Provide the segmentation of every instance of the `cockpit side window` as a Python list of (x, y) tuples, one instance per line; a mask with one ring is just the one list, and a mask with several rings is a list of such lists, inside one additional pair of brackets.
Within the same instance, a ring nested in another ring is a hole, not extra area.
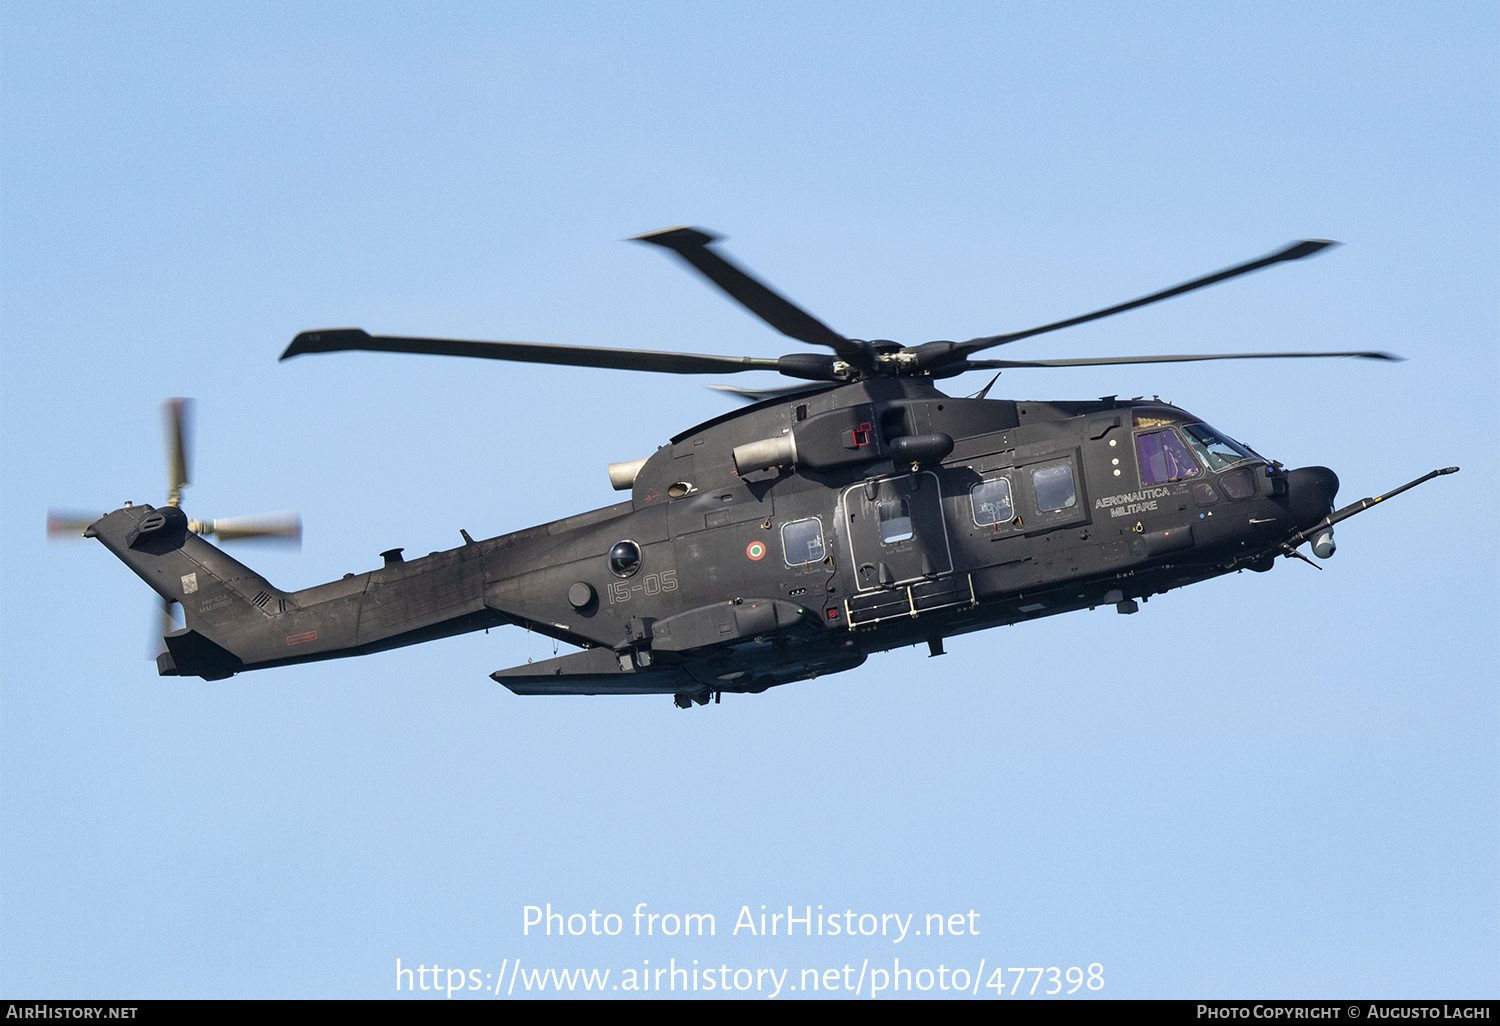
[(1142, 434), (1136, 438), (1143, 484), (1154, 484), (1197, 477), (1202, 471), (1174, 430), (1166, 430)]

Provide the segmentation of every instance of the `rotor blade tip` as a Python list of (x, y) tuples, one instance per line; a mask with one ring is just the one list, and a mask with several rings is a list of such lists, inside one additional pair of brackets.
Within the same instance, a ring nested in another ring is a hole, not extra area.
[(637, 241), (662, 246), (670, 249), (703, 246), (718, 240), (723, 237), (699, 228), (688, 226), (674, 226), (630, 237), (624, 241)]
[(370, 338), (369, 334), (361, 328), (335, 328), (300, 332), (279, 358), (279, 362), (302, 354), (343, 351), (362, 348)]
[(1281, 259), (1288, 260), (1295, 260), (1304, 258), (1341, 245), (1341, 243), (1332, 240), (1322, 239), (1315, 239), (1311, 240), (1302, 240), (1291, 244), (1281, 253)]
[(297, 334), (279, 358), (280, 362), (296, 356), (318, 351), (318, 344), (321, 340), (321, 333), (304, 331)]

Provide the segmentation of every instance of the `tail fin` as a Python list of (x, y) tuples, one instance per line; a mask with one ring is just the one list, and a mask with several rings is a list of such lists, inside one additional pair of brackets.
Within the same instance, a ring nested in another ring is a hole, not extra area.
[(210, 680), (227, 678), (246, 666), (246, 660), (236, 653), (249, 638), (273, 632), (272, 618), (287, 611), (289, 599), (261, 576), (188, 530), (187, 516), (174, 505), (158, 509), (143, 505), (126, 507), (109, 514), (90, 526), (84, 535), (97, 538), (162, 597), (181, 604), (187, 626), (166, 636), (167, 651), (158, 656), (158, 672), (163, 675), (200, 676)]

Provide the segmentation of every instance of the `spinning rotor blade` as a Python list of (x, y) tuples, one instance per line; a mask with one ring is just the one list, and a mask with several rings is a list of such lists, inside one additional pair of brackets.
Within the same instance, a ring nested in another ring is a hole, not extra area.
[(201, 536), (215, 536), (222, 542), (246, 540), (270, 540), (288, 542), (300, 548), (302, 529), (300, 515), (293, 511), (280, 512), (233, 518), (218, 518), (206, 523), (192, 520), (188, 528)]
[(1022, 331), (973, 339), (957, 344), (954, 349), (955, 355), (964, 355), (1036, 335), (1088, 322), (1170, 298), (1258, 270), (1279, 262), (1301, 259), (1338, 244), (1329, 240), (1305, 240), (1291, 244), (1265, 257), (1239, 265), (1124, 303), (1080, 316)]
[(162, 408), (166, 426), (169, 469), (168, 505), (180, 506), (182, 488), (190, 483), (188, 452), (189, 448), (187, 422), (191, 407), (191, 400), (175, 397), (164, 402)]
[(159, 654), (167, 650), (164, 636), (178, 629), (179, 625), (173, 613), (173, 607), (179, 604), (173, 600), (162, 598), (159, 603), (157, 621), (158, 632), (152, 636), (147, 648), (147, 658), (154, 661)]
[(347, 351), (370, 351), (471, 357), (521, 362), (686, 374), (716, 374), (755, 370), (778, 370), (778, 360), (771, 358), (738, 357), (500, 341), (472, 341), (414, 337), (372, 336), (357, 327), (304, 332), (298, 335), (280, 357), (282, 361), (302, 354)]
[(83, 538), (85, 530), (103, 515), (76, 510), (61, 510), (48, 508), (46, 528), (49, 540), (53, 542)]
[(1351, 352), (1282, 352), (1227, 354), (1194, 354), (1040, 360), (976, 360), (965, 363), (964, 370), (980, 370), (1040, 367), (1065, 367), (1207, 361), (1212, 360), (1287, 358), (1317, 358), (1348, 357), (1401, 362), (1404, 358), (1389, 353), (1373, 351)]
[[(216, 536), (222, 542), (256, 539), (278, 540), (300, 545), (302, 528), (300, 517), (295, 511), (283, 511), (255, 516), (217, 519), (206, 522), (188, 518), (188, 530), (202, 536)], [(180, 508), (183, 488), (190, 482), (189, 464), (191, 399), (175, 398), (162, 403), (168, 454), (168, 506)], [(49, 509), (47, 517), (48, 538), (54, 541), (83, 536), (86, 529), (103, 515), (71, 510)]]
[(781, 333), (796, 340), (833, 349), (838, 356), (851, 363), (859, 363), (865, 351), (860, 344), (837, 333), (826, 325), (711, 249), (709, 245), (719, 237), (696, 228), (676, 227), (643, 234), (630, 239), (670, 249), (746, 308)]
[(815, 383), (810, 385), (791, 386), (780, 388), (758, 389), (743, 388), (729, 385), (709, 385), (712, 389), (729, 395), (748, 403), (755, 403), (774, 398), (787, 398), (798, 394), (822, 391), (830, 386), (826, 383)]

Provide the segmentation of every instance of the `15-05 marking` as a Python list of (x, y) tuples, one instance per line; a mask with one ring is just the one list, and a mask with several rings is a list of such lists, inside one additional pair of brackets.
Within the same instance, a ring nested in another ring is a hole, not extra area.
[(648, 574), (633, 584), (623, 581), (618, 581), (611, 585), (608, 591), (610, 604), (626, 603), (632, 599), (632, 592), (653, 596), (660, 593), (675, 591), (678, 587), (675, 569), (656, 574)]

